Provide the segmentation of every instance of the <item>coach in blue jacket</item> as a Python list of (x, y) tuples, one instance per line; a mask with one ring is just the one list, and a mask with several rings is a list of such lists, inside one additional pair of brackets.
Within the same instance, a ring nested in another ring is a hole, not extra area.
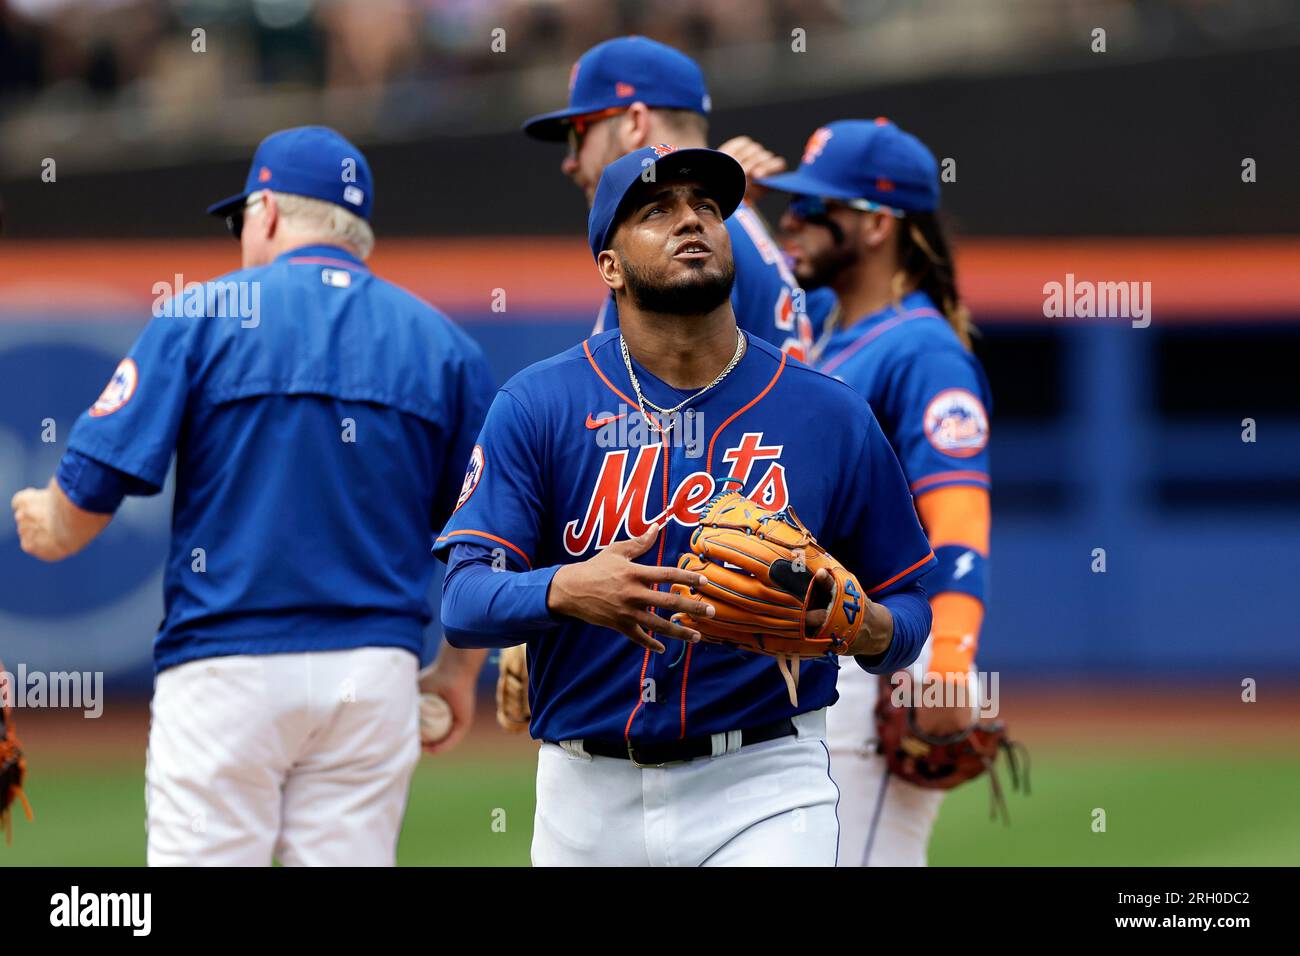
[[(417, 754), (417, 674), (434, 563), (430, 531), (442, 527), (456, 505), (465, 469), (493, 389), (484, 357), (471, 339), (427, 303), (371, 274), (364, 263), (374, 242), (369, 222), (375, 190), (362, 152), (331, 129), (307, 127), (275, 132), (256, 151), (244, 191), (211, 207), (241, 242), (244, 269), (207, 283), (187, 283), (155, 301), (154, 316), (95, 403), (76, 422), (55, 475), (46, 488), (21, 490), (12, 500), (22, 548), (52, 562), (82, 550), (108, 523), (125, 495), (158, 493), (176, 453), (173, 528), (165, 575), (165, 618), (154, 640), (156, 677), (147, 774), (149, 864), (391, 864)], [(423, 684), (452, 703), (455, 742), (473, 713), (473, 681), (484, 653), (445, 650)]]

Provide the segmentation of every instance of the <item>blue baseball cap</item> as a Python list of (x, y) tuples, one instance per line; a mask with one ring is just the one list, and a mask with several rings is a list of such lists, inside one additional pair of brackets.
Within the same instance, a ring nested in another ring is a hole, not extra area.
[[(747, 178), (741, 165), (726, 153), (706, 148), (677, 149), (667, 143), (637, 150), (609, 164), (604, 170), (596, 190), (589, 218), (589, 242), (595, 259), (605, 249), (616, 226), (621, 206), (630, 193), (642, 182), (666, 182), (686, 178), (699, 180), (713, 199), (719, 204), (723, 219), (729, 218), (744, 198)], [(654, 179), (643, 178), (643, 173), (653, 167)]]
[(673, 48), (641, 36), (628, 36), (605, 41), (588, 50), (572, 67), (569, 79), (569, 106), (565, 109), (532, 117), (524, 123), (523, 129), (528, 136), (547, 141), (565, 141), (567, 134), (567, 123), (574, 117), (641, 102), (650, 107), (684, 109), (707, 115), (712, 107), (700, 67), (689, 57)]
[(916, 137), (882, 117), (875, 120), (841, 120), (817, 129), (808, 140), (798, 170), (758, 180), (759, 184), (779, 191), (842, 200), (866, 200), (906, 212), (934, 212), (939, 202), (938, 164), (929, 149)]
[(214, 204), (206, 211), (211, 215), (224, 216), (241, 206), (252, 193), (267, 189), (332, 202), (369, 221), (373, 199), (373, 183), (369, 166), (360, 150), (336, 131), (319, 125), (280, 130), (263, 139), (254, 155), (243, 192)]

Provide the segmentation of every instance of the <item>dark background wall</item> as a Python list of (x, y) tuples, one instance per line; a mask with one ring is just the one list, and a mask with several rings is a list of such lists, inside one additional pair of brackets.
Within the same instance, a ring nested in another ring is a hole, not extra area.
[[(886, 114), (930, 144), (938, 156), (957, 160), (957, 182), (945, 186), (945, 207), (961, 229), (983, 235), (1277, 234), (1300, 229), (1300, 57), (1293, 48), (1021, 75), (939, 77), (887, 87), (714, 112), (711, 135), (716, 144), (736, 134), (751, 135), (795, 161), (811, 129), (832, 119)], [(585, 215), (581, 196), (558, 178), (561, 147), (532, 142), (513, 129), (484, 135), (431, 137), (400, 143), (365, 143), (377, 180), (376, 228), (381, 235), (571, 234)], [(199, 155), (189, 164), (98, 172), (78, 170), (75, 158), (60, 162), (57, 186), (41, 183), (38, 170), (0, 182), (8, 234), (14, 237), (125, 237), (210, 235), (219, 227), (202, 216), (204, 204), (238, 190), (247, 169), (247, 158), (208, 160)], [(1257, 160), (1258, 182), (1241, 182), (1243, 158)]]

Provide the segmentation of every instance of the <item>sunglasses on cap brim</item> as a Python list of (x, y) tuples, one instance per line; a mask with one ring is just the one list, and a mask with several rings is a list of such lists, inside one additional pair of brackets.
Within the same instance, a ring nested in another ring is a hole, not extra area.
[(830, 208), (836, 205), (860, 211), (879, 212), (901, 219), (906, 215), (904, 211), (865, 199), (835, 199), (804, 195), (795, 195), (789, 202), (788, 211), (798, 218), (806, 220), (819, 220), (828, 218)]
[(264, 201), (264, 196), (260, 193), (249, 198), (243, 206), (225, 216), (226, 227), (231, 235), (237, 240), (241, 239), (245, 216), (246, 212)]
[(571, 151), (575, 155), (580, 151), (587, 132), (591, 126), (604, 120), (625, 112), (630, 108), (626, 106), (618, 106), (592, 113), (573, 117), (566, 122), (568, 144)]

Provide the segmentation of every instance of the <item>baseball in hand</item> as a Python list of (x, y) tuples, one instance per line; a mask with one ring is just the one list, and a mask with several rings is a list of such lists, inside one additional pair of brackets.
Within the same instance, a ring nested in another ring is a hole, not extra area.
[(420, 696), (419, 714), (420, 718), (420, 732), (422, 744), (430, 745), (438, 743), (448, 736), (453, 726), (452, 710), (446, 700), (437, 694), (423, 692)]

